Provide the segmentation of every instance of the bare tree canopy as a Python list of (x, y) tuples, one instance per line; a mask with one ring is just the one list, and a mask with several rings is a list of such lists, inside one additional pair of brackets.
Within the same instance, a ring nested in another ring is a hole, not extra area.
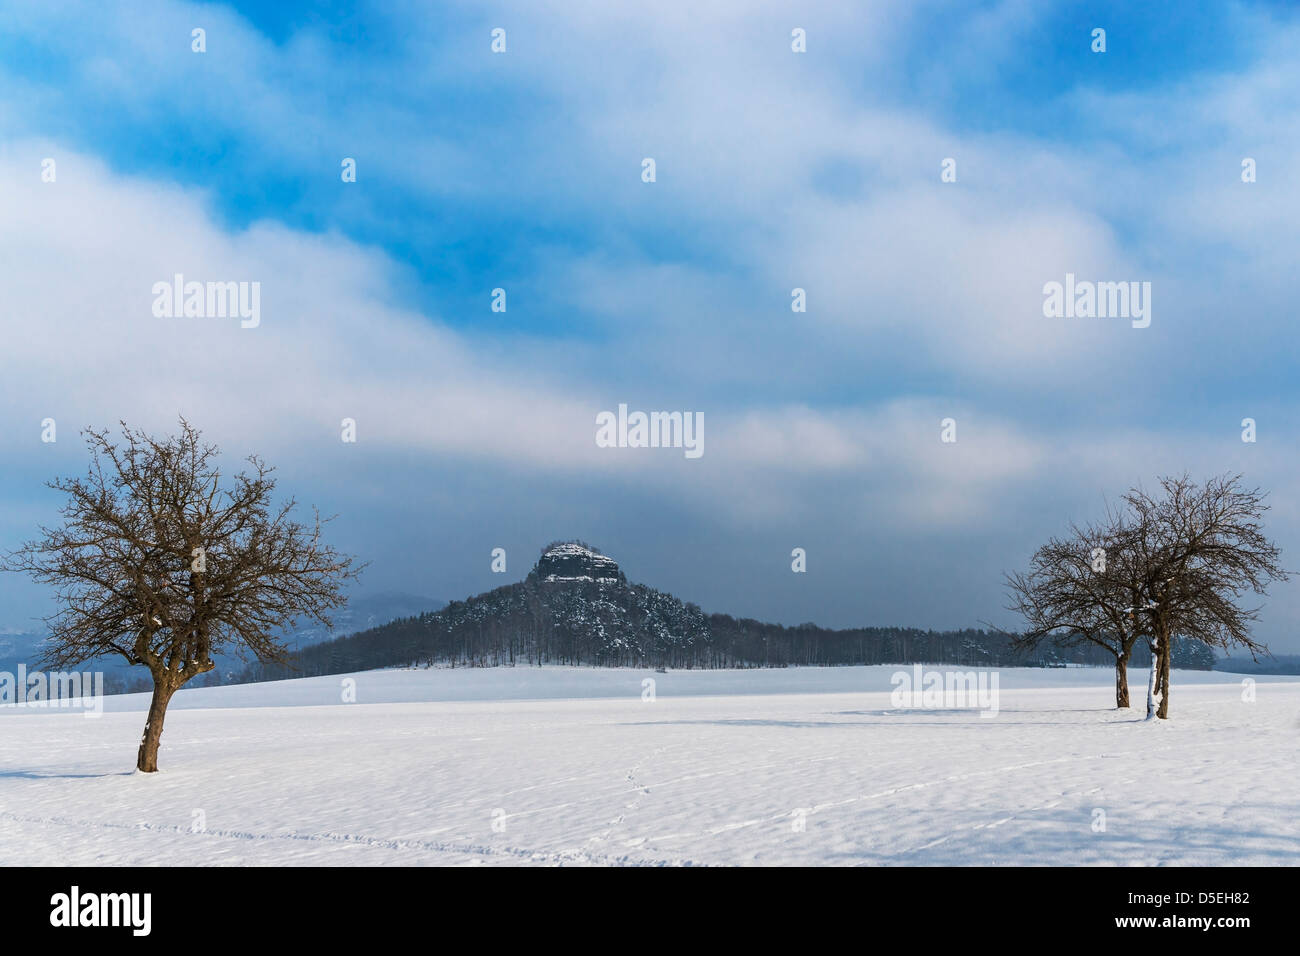
[(1031, 649), (1047, 639), (1061, 647), (1087, 642), (1103, 648), (1116, 658), (1116, 706), (1124, 709), (1130, 705), (1126, 670), (1134, 647), (1142, 632), (1143, 621), (1132, 613), (1139, 599), (1134, 541), (1140, 531), (1128, 524), (1124, 515), (1111, 509), (1102, 523), (1084, 526), (1072, 525), (1064, 538), (1052, 538), (1032, 555), (1029, 572), (1006, 575), (1012, 600), (1008, 608), (1024, 618), (1028, 627), (1012, 639), (1017, 646)]
[(1250, 634), (1260, 608), (1242, 606), (1246, 594), (1263, 596), (1269, 583), (1287, 579), (1278, 547), (1264, 535), (1262, 520), (1269, 507), (1261, 490), (1244, 486), (1240, 475), (1215, 476), (1201, 484), (1184, 475), (1160, 479), (1158, 493), (1132, 488), (1099, 526), (1072, 527), (1068, 537), (1051, 540), (1034, 554), (1028, 572), (1007, 575), (1012, 609), (1024, 617), (1028, 627), (1016, 640), (1028, 647), (1047, 639), (1062, 643), (1091, 641), (1109, 649), (1117, 657), (1117, 706), (1128, 706), (1126, 667), (1131, 648), (1138, 637), (1148, 637), (1155, 655), (1149, 700), (1159, 696), (1159, 718), (1168, 716), (1170, 659), (1176, 636), (1219, 648), (1244, 647), (1253, 657), (1268, 650)]
[(84, 431), (92, 462), (85, 477), (56, 479), (48, 486), (67, 495), (60, 527), (42, 527), (41, 536), (4, 558), (3, 569), (27, 573), (53, 588), (59, 610), (45, 622), (51, 632), (43, 663), (61, 668), (113, 653), (150, 670), (154, 683), (153, 699), (138, 759), (138, 769), (153, 772), (167, 702), (185, 682), (214, 668), (213, 653), (227, 649), (268, 662), (285, 662), (288, 652), (280, 633), (297, 619), (308, 618), (329, 627), (329, 613), (346, 603), (341, 587), (361, 570), (321, 540), (325, 520), (314, 511), (308, 525), (294, 519), (295, 500), (274, 505), (272, 469), (255, 456), (247, 459), (249, 467), (223, 482), (216, 447), (202, 442), (200, 433), (182, 418), (179, 434), (158, 440), (123, 423), (120, 441), (105, 430)]
[(1240, 601), (1248, 594), (1263, 596), (1270, 582), (1289, 579), (1280, 562), (1280, 549), (1263, 534), (1262, 519), (1269, 508), (1260, 489), (1243, 487), (1241, 475), (1214, 476), (1201, 485), (1184, 475), (1160, 479), (1160, 492), (1154, 496), (1135, 488), (1123, 497), (1138, 524), (1146, 531), (1138, 545), (1144, 609), (1161, 655), (1158, 680), (1159, 718), (1168, 717), (1170, 656), (1168, 652), (1173, 635), (1184, 635), (1217, 648), (1244, 647), (1254, 659), (1268, 648), (1252, 638), (1250, 627), (1258, 618), (1259, 607), (1242, 607)]

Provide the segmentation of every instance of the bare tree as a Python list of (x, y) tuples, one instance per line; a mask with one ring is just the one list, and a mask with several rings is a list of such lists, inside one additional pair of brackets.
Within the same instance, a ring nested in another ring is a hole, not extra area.
[(1028, 650), (1048, 641), (1062, 647), (1088, 643), (1100, 646), (1115, 657), (1116, 707), (1130, 707), (1127, 669), (1135, 643), (1142, 634), (1144, 620), (1132, 612), (1137, 596), (1132, 542), (1138, 531), (1127, 524), (1124, 516), (1111, 510), (1102, 525), (1071, 526), (1065, 538), (1052, 538), (1034, 553), (1027, 573), (1015, 572), (1005, 577), (1012, 600), (1007, 608), (1020, 614), (1027, 622), (1026, 630), (1011, 636), (1014, 645)]
[(243, 656), (250, 651), (259, 661), (285, 663), (288, 650), (279, 633), (302, 616), (330, 627), (328, 612), (345, 604), (341, 586), (361, 570), (320, 540), (324, 520), (317, 512), (309, 525), (293, 519), (294, 500), (274, 505), (272, 469), (255, 456), (247, 459), (251, 470), (238, 472), (224, 486), (215, 447), (201, 442), (200, 433), (182, 418), (179, 434), (159, 440), (122, 424), (122, 440), (116, 443), (106, 429), (84, 431), (92, 462), (85, 477), (53, 480), (48, 486), (67, 495), (61, 527), (41, 529), (42, 536), (5, 557), (0, 568), (27, 573), (54, 588), (59, 610), (45, 621), (50, 631), (43, 664), (63, 668), (113, 653), (150, 670), (154, 690), (136, 762), (138, 770), (154, 773), (166, 709), (174, 693), (189, 680), (214, 668), (213, 654), (228, 648)]
[(1247, 608), (1239, 603), (1246, 594), (1265, 595), (1268, 583), (1289, 578), (1280, 564), (1280, 549), (1264, 535), (1262, 521), (1269, 508), (1260, 489), (1243, 487), (1241, 475), (1219, 475), (1199, 484), (1185, 475), (1160, 479), (1160, 492), (1155, 496), (1136, 488), (1123, 496), (1134, 524), (1143, 531), (1134, 540), (1134, 562), (1142, 600), (1135, 602), (1145, 617), (1159, 657), (1153, 684), (1159, 700), (1158, 718), (1168, 718), (1172, 639), (1177, 635), (1197, 640), (1213, 648), (1243, 647), (1255, 658), (1268, 648), (1251, 637), (1250, 627), (1258, 618), (1259, 607)]
[(1028, 572), (1007, 575), (1011, 601), (1009, 608), (1024, 616), (1028, 628), (1012, 638), (1018, 646), (1033, 647), (1046, 639), (1064, 645), (1086, 641), (1102, 646), (1116, 656), (1116, 706), (1129, 706), (1126, 669), (1134, 643), (1145, 636), (1153, 654), (1148, 685), (1148, 717), (1167, 718), (1173, 638), (1186, 637), (1216, 648), (1245, 647), (1253, 656), (1268, 649), (1251, 637), (1250, 626), (1258, 618), (1258, 608), (1241, 607), (1240, 600), (1247, 592), (1263, 595), (1268, 583), (1289, 577), (1280, 565), (1280, 550), (1262, 534), (1262, 516), (1268, 509), (1260, 490), (1242, 488), (1241, 476), (1217, 476), (1200, 485), (1185, 476), (1161, 479), (1157, 496), (1134, 488), (1122, 497), (1122, 509), (1110, 509), (1102, 525), (1073, 527), (1064, 539), (1053, 538), (1035, 553)]

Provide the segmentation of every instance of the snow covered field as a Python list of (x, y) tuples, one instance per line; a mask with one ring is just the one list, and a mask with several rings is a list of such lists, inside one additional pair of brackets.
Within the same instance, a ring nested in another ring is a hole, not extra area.
[[(5, 864), (991, 864), (1300, 864), (1300, 679), (1258, 678), (1255, 702), (1243, 701), (1241, 678), (1221, 673), (1174, 672), (1171, 722), (1143, 724), (1141, 709), (1114, 711), (1109, 670), (1000, 670), (1000, 713), (989, 719), (972, 709), (895, 709), (890, 702), (890, 667), (666, 673), (572, 668), (392, 671), (356, 673), (356, 703), (342, 703), (342, 677), (181, 691), (171, 704), (156, 775), (132, 771), (147, 697), (112, 697), (98, 720), (71, 713), (0, 708), (0, 863)], [(1135, 704), (1142, 698), (1144, 673), (1131, 674)], [(656, 680), (654, 700), (642, 699), (645, 678)]]

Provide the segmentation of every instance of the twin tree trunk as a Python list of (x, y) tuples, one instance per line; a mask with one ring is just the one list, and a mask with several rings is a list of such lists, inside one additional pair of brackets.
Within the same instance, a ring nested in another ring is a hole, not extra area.
[(142, 772), (157, 772), (157, 759), (167, 706), (177, 687), (165, 679), (160, 680), (155, 676), (155, 683), (147, 719), (137, 757), (137, 769)]

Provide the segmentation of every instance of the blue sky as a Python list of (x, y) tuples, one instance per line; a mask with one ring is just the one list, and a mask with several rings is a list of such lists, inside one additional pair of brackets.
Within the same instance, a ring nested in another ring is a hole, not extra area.
[[(1291, 555), (1300, 547), (1294, 400), (1300, 17), (1289, 4), (956, 3), (627, 5), (530, 3), (368, 4), (3, 3), (0, 39), (0, 280), (6, 288), (0, 546), (11, 547), (55, 513), (43, 479), (82, 467), (76, 429), (121, 418), (162, 429), (184, 412), (235, 458), (255, 450), (280, 465), (286, 489), (337, 514), (340, 542), (373, 562), (365, 586), (457, 598), (501, 583), (488, 569), (491, 548), (506, 547), (513, 581), (553, 537), (585, 537), (614, 555), (632, 576), (712, 609), (796, 623), (962, 626), (1005, 618), (1000, 578), (1070, 520), (1086, 520), (1129, 486), (1168, 472), (1239, 470), (1275, 495), (1269, 527)], [(151, 316), (149, 286), (174, 274), (262, 282), (264, 322), (256, 329)], [(619, 405), (704, 413), (707, 453), (695, 462), (667, 450), (595, 448), (594, 415)], [(1041, 286), (1065, 275), (1153, 283), (1153, 322), (1043, 318)], [(1300, 651), (1292, 626), (1300, 591), (1276, 588), (1260, 630), (1281, 651)], [(43, 604), (30, 583), (0, 578), (0, 626), (23, 627)], [(357, 445), (338, 442), (343, 416), (358, 419)], [(791, 548), (808, 549), (809, 573), (790, 573)], [(938, 443), (942, 418), (958, 420), (957, 444)], [(59, 442), (41, 444), (39, 421), (58, 420)], [(1240, 419), (1257, 419), (1259, 441), (1240, 442)], [(339, 181), (342, 158), (357, 159), (357, 183)], [(939, 182), (944, 157), (957, 159), (957, 183)], [(808, 312), (790, 312), (792, 288), (807, 290)], [(1256, 159), (1258, 182), (1241, 183), (1242, 158)], [(792, 28), (807, 30), (807, 53), (790, 51)], [(42, 159), (57, 159), (57, 182), (40, 182)], [(656, 158), (657, 182), (641, 182), (642, 158)], [(490, 52), (494, 27), (506, 29), (507, 53)], [(1090, 51), (1093, 28), (1106, 29), (1107, 52)], [(206, 30), (207, 52), (191, 52), (193, 28)], [(489, 308), (496, 287), (509, 295), (505, 314)]]

